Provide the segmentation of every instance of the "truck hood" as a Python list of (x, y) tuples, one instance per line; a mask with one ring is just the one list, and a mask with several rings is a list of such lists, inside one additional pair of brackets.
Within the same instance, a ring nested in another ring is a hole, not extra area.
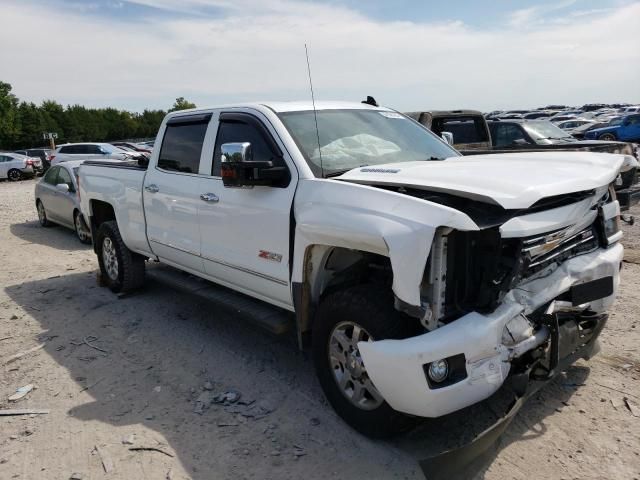
[(539, 152), (531, 153), (496, 154), (449, 158), (442, 161), (424, 161), (376, 165), (355, 168), (334, 179), (367, 185), (402, 186), (446, 193), (501, 206), (506, 209), (521, 209), (528, 208), (543, 198), (598, 188), (614, 181), (624, 161), (624, 156), (591, 152)]

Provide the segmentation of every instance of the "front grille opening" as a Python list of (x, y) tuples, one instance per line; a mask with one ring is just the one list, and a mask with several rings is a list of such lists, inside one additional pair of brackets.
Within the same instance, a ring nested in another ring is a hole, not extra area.
[(570, 258), (593, 251), (599, 247), (598, 235), (593, 224), (577, 233), (570, 233), (570, 227), (523, 239), (522, 254), (526, 266), (521, 277), (527, 278), (545, 269), (553, 264), (560, 264)]

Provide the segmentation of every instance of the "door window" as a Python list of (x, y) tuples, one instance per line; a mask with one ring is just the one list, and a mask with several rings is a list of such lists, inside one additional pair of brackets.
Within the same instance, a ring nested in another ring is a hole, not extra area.
[(163, 139), (158, 161), (158, 167), (164, 170), (187, 173), (198, 173), (199, 169), (201, 153), (205, 135), (210, 118), (210, 114), (205, 116), (199, 116), (191, 120), (180, 118), (168, 121)]
[(57, 183), (58, 171), (60, 167), (54, 167), (49, 169), (44, 177), (44, 182), (51, 185), (56, 185)]
[(495, 146), (512, 146), (516, 140), (526, 140), (525, 136), (521, 129), (517, 126), (512, 124), (497, 124), (495, 127), (496, 134), (494, 138)]
[(75, 190), (71, 177), (69, 173), (66, 169), (61, 167), (59, 170), (57, 179), (57, 183), (59, 184), (63, 183), (68, 185), (69, 189), (70, 192), (74, 192)]
[(640, 124), (640, 116), (630, 116), (628, 120), (628, 125), (635, 125)]
[(102, 154), (103, 152), (100, 147), (101, 146), (95, 145), (84, 145), (83, 148), (84, 151), (81, 153), (94, 154)]
[[(214, 151), (214, 156), (212, 168), (212, 176), (220, 176), (221, 166), (222, 144), (227, 143), (239, 143), (250, 142), (254, 161), (272, 161), (274, 167), (282, 167), (286, 165), (281, 156), (274, 151), (271, 144), (275, 143), (266, 130), (260, 129), (256, 126), (257, 120), (247, 115), (233, 115), (241, 119), (221, 119), (218, 129)], [(242, 116), (247, 116), (247, 122), (241, 120)]]

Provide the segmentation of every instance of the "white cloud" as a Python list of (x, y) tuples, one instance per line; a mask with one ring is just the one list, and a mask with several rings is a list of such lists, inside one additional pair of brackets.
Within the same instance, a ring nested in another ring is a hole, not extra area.
[(401, 109), (436, 108), (478, 108), (525, 107), (557, 102), (573, 104), (602, 101), (639, 101), (640, 60), (637, 27), (640, 16), (640, 3), (623, 6), (609, 12), (572, 19), (563, 25), (537, 24), (541, 11), (519, 15), (529, 26), (479, 30), (457, 23), (377, 22), (348, 9), (314, 3), (283, 0), (266, 3), (255, 0), (137, 0), (142, 4), (194, 13), (213, 6), (225, 8), (228, 14), (221, 18), (156, 19), (146, 22), (128, 23), (30, 5), (18, 0), (8, 0), (2, 9), (3, 27), (0, 31), (0, 64), (3, 68), (0, 79), (11, 82), (18, 97), (36, 102), (49, 97), (64, 102), (138, 109), (147, 107), (167, 108), (176, 96), (184, 96), (200, 105), (267, 98), (285, 100), (307, 98), (309, 94), (303, 43), (309, 44), (316, 98), (361, 100), (369, 93), (384, 104)]

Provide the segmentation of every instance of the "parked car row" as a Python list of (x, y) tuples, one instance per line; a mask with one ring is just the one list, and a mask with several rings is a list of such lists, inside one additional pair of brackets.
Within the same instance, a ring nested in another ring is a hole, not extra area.
[(55, 150), (44, 148), (34, 148), (18, 150), (11, 152), (0, 152), (0, 180), (5, 179), (12, 181), (17, 181), (35, 176), (40, 176), (45, 174), (51, 166), (67, 161), (96, 159), (115, 160), (137, 160), (143, 162), (148, 161), (153, 143), (153, 141), (140, 144), (129, 142), (101, 143), (90, 142), (82, 143), (72, 143), (59, 145)]
[[(620, 104), (607, 105), (599, 104), (588, 104), (578, 108), (569, 108), (561, 106), (545, 107), (531, 111), (525, 110), (495, 111), (485, 114), (485, 119), (497, 121), (508, 120), (525, 120), (544, 119), (557, 124), (572, 134), (576, 133), (581, 138), (587, 131), (599, 130), (586, 138), (608, 140), (640, 141), (640, 133), (636, 132), (634, 128), (628, 129), (626, 122), (631, 121), (632, 126), (636, 120), (629, 115), (640, 115), (640, 106), (636, 105)], [(609, 127), (613, 126), (617, 127), (606, 131), (600, 129)]]

